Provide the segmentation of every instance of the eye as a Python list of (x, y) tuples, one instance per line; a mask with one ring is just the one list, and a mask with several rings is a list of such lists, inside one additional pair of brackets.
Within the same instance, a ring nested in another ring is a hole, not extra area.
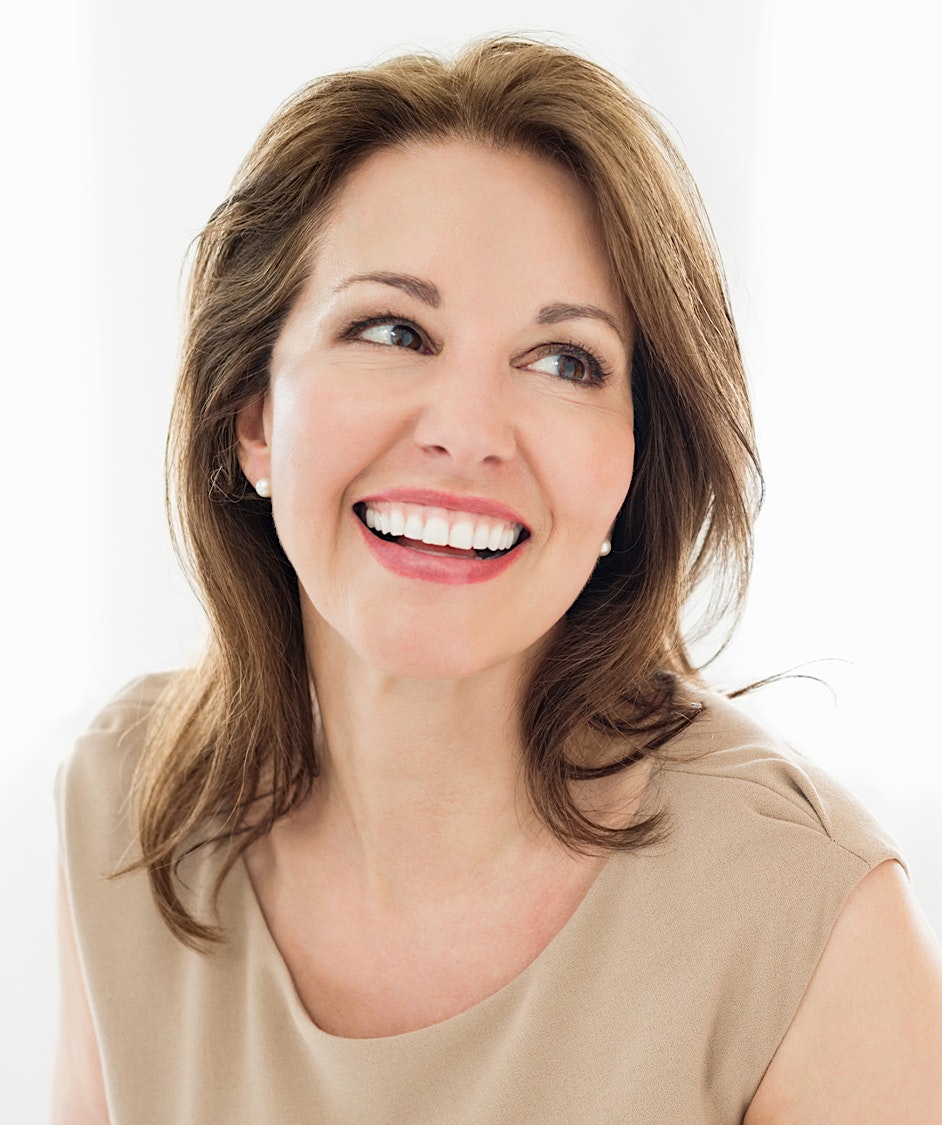
[(548, 352), (530, 363), (529, 367), (555, 376), (565, 381), (586, 384), (602, 384), (609, 374), (592, 354), (577, 346), (566, 345), (566, 350)]
[(356, 338), (373, 343), (416, 351), (421, 351), (425, 346), (425, 342), (417, 329), (406, 323), (390, 321), (368, 323), (364, 325), (354, 326)]

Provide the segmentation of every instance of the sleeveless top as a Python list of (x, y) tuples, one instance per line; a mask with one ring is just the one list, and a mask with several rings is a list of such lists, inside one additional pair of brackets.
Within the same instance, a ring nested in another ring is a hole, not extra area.
[[(794, 1015), (842, 905), (861, 877), (886, 858), (900, 859), (896, 846), (872, 815), (829, 775), (768, 736), (722, 697), (702, 692), (705, 710), (669, 747), (651, 779), (642, 811), (665, 807), (670, 825), (658, 844), (609, 858), (571, 919), (528, 967), (494, 995), (461, 1014), (418, 1031), (372, 1039), (349, 1039), (324, 1033), (308, 1017), (266, 924), (241, 860), (224, 882), (219, 911), (229, 940), (208, 954), (191, 951), (172, 936), (156, 909), (145, 874), (106, 877), (135, 854), (128, 791), (149, 709), (167, 680), (151, 676), (131, 686), (103, 711), (60, 770), (57, 786), (61, 849), (79, 954), (98, 1041), (112, 1125), (508, 1125), (586, 1122), (595, 1125), (729, 1125), (740, 1122)], [(211, 884), (216, 862), (209, 847), (186, 859), (180, 872), (196, 903)]]

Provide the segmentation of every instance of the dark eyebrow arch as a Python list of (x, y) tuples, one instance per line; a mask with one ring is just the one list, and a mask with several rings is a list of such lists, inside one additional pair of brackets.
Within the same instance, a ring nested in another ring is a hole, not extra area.
[(537, 316), (537, 324), (553, 324), (572, 319), (596, 319), (608, 324), (625, 344), (623, 331), (614, 317), (603, 309), (590, 305), (578, 305), (563, 303), (555, 303), (542, 307)]
[(371, 282), (383, 284), (402, 290), (421, 302), (434, 308), (440, 307), (441, 299), (439, 291), (434, 284), (415, 276), (381, 271), (354, 275), (345, 279), (335, 287), (334, 292), (339, 292), (356, 283), (363, 282)]
[[(437, 309), (441, 303), (441, 294), (433, 283), (412, 275), (381, 271), (353, 275), (343, 280), (333, 290), (338, 293), (356, 283), (369, 282), (387, 285), (405, 292), (421, 302)], [(598, 319), (610, 327), (625, 344), (622, 328), (610, 313), (596, 306), (558, 302), (542, 307), (535, 321), (540, 324), (554, 324), (573, 319)]]

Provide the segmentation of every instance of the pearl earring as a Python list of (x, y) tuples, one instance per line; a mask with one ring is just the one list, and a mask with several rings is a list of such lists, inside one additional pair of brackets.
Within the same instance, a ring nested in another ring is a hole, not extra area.
[(269, 479), (265, 478), (260, 478), (255, 485), (255, 490), (260, 497), (265, 498), (271, 498), (271, 483)]
[(602, 542), (599, 552), (599, 557), (604, 557), (608, 555), (611, 551), (612, 547), (611, 541), (607, 539)]

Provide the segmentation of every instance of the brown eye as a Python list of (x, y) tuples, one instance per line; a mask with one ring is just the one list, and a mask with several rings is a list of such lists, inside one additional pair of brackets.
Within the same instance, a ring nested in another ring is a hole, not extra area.
[(558, 357), (557, 373), (563, 378), (578, 381), (583, 381), (587, 376), (586, 367), (582, 360), (574, 356), (568, 355), (562, 355)]
[(589, 358), (570, 352), (556, 352), (545, 355), (529, 365), (536, 369), (553, 375), (565, 381), (580, 383), (593, 383), (601, 381), (599, 368), (591, 362)]
[(423, 340), (415, 329), (404, 323), (389, 322), (372, 325), (362, 330), (359, 337), (370, 342), (417, 351), (423, 349)]

